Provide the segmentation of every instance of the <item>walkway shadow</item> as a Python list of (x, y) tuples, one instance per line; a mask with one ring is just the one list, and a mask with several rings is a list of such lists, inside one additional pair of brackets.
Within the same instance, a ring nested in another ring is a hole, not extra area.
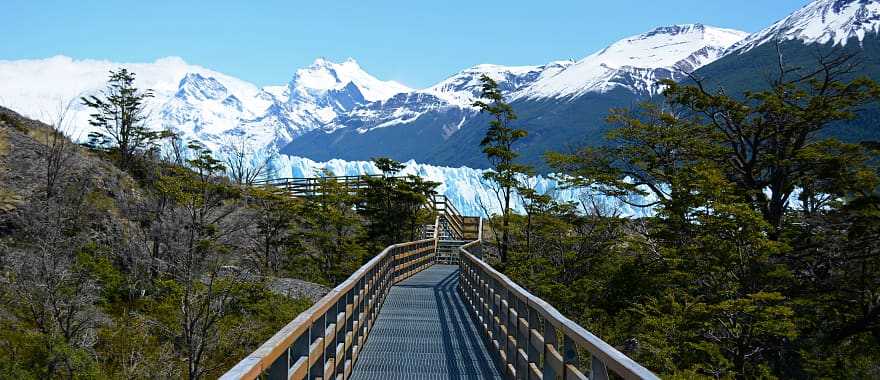
[(463, 364), (464, 368), (464, 378), (473, 379), (496, 378), (500, 377), (496, 367), (483, 342), (481, 335), (469, 313), (458, 289), (460, 269), (456, 269), (436, 285), (435, 290), (441, 322), (444, 327), (444, 340), (450, 340), (453, 333), (459, 345), (452, 351), (446, 351), (446, 361)]

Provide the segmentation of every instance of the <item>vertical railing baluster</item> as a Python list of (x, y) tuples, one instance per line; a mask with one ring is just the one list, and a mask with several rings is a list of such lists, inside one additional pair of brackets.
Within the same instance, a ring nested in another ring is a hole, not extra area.
[(333, 303), (325, 312), (323, 317), (324, 323), (322, 323), (324, 340), (324, 348), (323, 363), (321, 367), (322, 378), (326, 378), (325, 374), (328, 367), (335, 359), (335, 325), (332, 330), (334, 333), (332, 337), (327, 337), (328, 329), (336, 320), (336, 310), (339, 303)]
[(502, 322), (504, 326), (505, 333), (503, 338), (504, 340), (502, 344), (505, 349), (507, 365), (506, 371), (507, 371), (509, 375), (513, 375), (511, 370), (515, 371), (516, 356), (514, 350), (513, 352), (511, 337), (512, 339), (511, 322), (510, 292), (507, 287), (503, 287), (501, 294), (503, 295), (501, 304), (503, 317)]
[(556, 329), (548, 320), (544, 319), (543, 323), (544, 325), (543, 329), (544, 345), (543, 350), (544, 352), (543, 375), (544, 380), (556, 380), (558, 374), (555, 367), (551, 361), (556, 360), (555, 356), (558, 352), (559, 345), (558, 345)]
[[(539, 315), (536, 310), (527, 304), (526, 307), (527, 313), (528, 327), (526, 344), (525, 344), (530, 368), (532, 364), (538, 366), (540, 363), (540, 353), (538, 343), (535, 334), (539, 331), (539, 326), (540, 320)], [(526, 369), (529, 374), (528, 378), (531, 379), (535, 378), (532, 373), (531, 368)]]
[[(308, 331), (304, 334), (299, 336), (294, 342), (289, 352), (290, 358), (290, 365), (296, 364), (300, 359), (305, 359), (306, 368), (308, 368), (308, 360), (310, 340), (309, 339)], [(289, 378), (286, 372), (285, 379)], [(306, 371), (306, 376), (308, 373)]]
[(590, 380), (608, 380), (609, 378), (606, 366), (601, 360), (594, 355), (591, 355), (591, 371)]
[(514, 347), (515, 363), (515, 367), (517, 371), (517, 377), (520, 379), (527, 379), (527, 368), (528, 364), (527, 357), (523, 357), (522, 353), (524, 353), (527, 342), (525, 331), (526, 327), (522, 322), (524, 317), (523, 303), (517, 294), (512, 297), (513, 304), (513, 308), (516, 314), (513, 322), (515, 334), (516, 343)]
[(564, 351), (563, 357), (564, 365), (563, 369), (564, 373), (564, 379), (568, 380), (570, 371), (568, 367), (571, 366), (577, 367), (577, 348), (572, 339), (567, 335), (563, 335), (564, 339), (563, 347)]
[(480, 277), (483, 299), (481, 306), (483, 313), (485, 328), (485, 335), (484, 339), (487, 347), (492, 347), (492, 324), (490, 312), (491, 308), (490, 304), (491, 300), (489, 292), (489, 284), (486, 278), (486, 273), (482, 269), (478, 269), (478, 273)]

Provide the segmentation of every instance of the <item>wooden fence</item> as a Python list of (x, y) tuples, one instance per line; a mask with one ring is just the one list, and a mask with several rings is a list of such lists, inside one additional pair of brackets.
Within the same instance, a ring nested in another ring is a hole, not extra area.
[(546, 302), (530, 293), (474, 255), (480, 247), (480, 241), (475, 241), (460, 247), (460, 264), (461, 270), (459, 288), (472, 315), (487, 344), (507, 377), (515, 379), (584, 379), (597, 380), (608, 379), (608, 370), (625, 379), (659, 379), (654, 374), (585, 329), (564, 316)]
[(344, 378), (348, 377), (392, 284), (399, 282), (430, 266), (435, 253), (435, 239), (426, 239), (413, 242), (389, 246), (315, 304), (283, 328), (255, 351), (222, 376), (221, 379), (255, 379), (262, 375), (272, 379), (335, 378), (340, 375)]

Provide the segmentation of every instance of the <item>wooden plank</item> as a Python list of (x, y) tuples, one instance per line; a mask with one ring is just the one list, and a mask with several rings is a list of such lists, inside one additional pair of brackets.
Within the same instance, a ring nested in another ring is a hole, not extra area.
[(561, 354), (551, 345), (546, 345), (545, 352), (544, 365), (552, 368), (554, 373), (559, 374), (563, 373), (563, 358)]
[(565, 374), (564, 379), (588, 380), (588, 377), (578, 370), (574, 365), (570, 364), (565, 364)]
[(333, 374), (335, 373), (335, 363), (334, 358), (329, 358), (325, 363), (323, 370), (324, 378), (329, 379), (334, 378)]
[(325, 342), (333, 342), (335, 338), (336, 334), (336, 323), (332, 323), (326, 327), (324, 331), (324, 338)]
[(344, 343), (338, 343), (336, 347), (335, 354), (335, 356), (337, 359), (342, 358), (344, 357), (344, 353), (345, 347)]
[(532, 379), (536, 379), (540, 380), (543, 379), (543, 375), (540, 370), (536, 364), (537, 363), (529, 363), (529, 378)]
[(531, 329), (530, 332), (531, 332), (530, 343), (535, 350), (539, 350), (544, 347), (544, 340), (543, 335), (539, 333), (536, 329)]
[(346, 314), (345, 312), (341, 312), (337, 314), (336, 321), (337, 332), (345, 328), (346, 324)]
[(311, 344), (309, 350), (309, 367), (314, 366), (318, 359), (322, 357), (324, 353), (324, 338), (319, 338)]
[(304, 379), (308, 374), (308, 367), (309, 358), (306, 356), (300, 356), (296, 361), (290, 369), (288, 378), (297, 380)]

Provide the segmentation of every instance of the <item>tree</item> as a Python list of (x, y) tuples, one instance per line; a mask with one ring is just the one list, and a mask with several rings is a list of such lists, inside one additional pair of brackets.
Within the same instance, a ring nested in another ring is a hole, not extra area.
[(382, 246), (373, 247), (380, 250), (386, 246), (403, 242), (415, 240), (420, 226), (428, 222), (429, 213), (424, 207), (430, 198), (437, 192), (433, 191), (439, 183), (424, 180), (418, 176), (412, 175), (401, 177), (396, 175), (405, 167), (400, 163), (388, 158), (380, 157), (373, 160), (376, 166), (382, 172), (382, 176), (378, 178), (365, 177), (367, 186), (359, 192), (361, 206), (358, 212), (367, 219), (367, 235), (370, 240)]
[(89, 240), (92, 232), (88, 228), (89, 221), (100, 218), (91, 201), (96, 185), (87, 179), (70, 185), (51, 198), (34, 198), (16, 211), (11, 220), (18, 227), (22, 243), (10, 246), (3, 245), (2, 264), (7, 276), (0, 291), (0, 299), (6, 312), (0, 320), (4, 329), (21, 332), (20, 336), (2, 336), (4, 356), (15, 357), (17, 362), (12, 366), (28, 368), (39, 377), (70, 379), (93, 371), (94, 363), (89, 352), (93, 347), (95, 330), (99, 321), (97, 305), (100, 287), (93, 274), (78, 267), (78, 253)]
[[(586, 187), (619, 197), (634, 206), (652, 207), (656, 214), (644, 220), (644, 231), (631, 231), (620, 244), (602, 250), (615, 263), (635, 259), (638, 265), (603, 268), (599, 278), (583, 271), (586, 294), (607, 291), (632, 303), (627, 308), (597, 300), (578, 306), (575, 296), (555, 302), (575, 306), (574, 312), (595, 316), (586, 323), (591, 330), (610, 332), (609, 340), (626, 343), (633, 358), (663, 372), (683, 378), (745, 378), (876, 377), (879, 354), (880, 309), (877, 305), (880, 252), (877, 248), (878, 161), (874, 143), (850, 144), (821, 137), (830, 128), (857, 115), (860, 108), (878, 99), (878, 86), (866, 78), (849, 79), (852, 56), (820, 56), (816, 70), (789, 69), (780, 61), (780, 74), (767, 89), (735, 95), (707, 90), (697, 78), (693, 84), (666, 82), (665, 104), (645, 104), (636, 110), (613, 110), (609, 119), (617, 127), (608, 133), (608, 146), (547, 155), (550, 162), (572, 186)], [(595, 265), (591, 259), (579, 258), (562, 266)], [(633, 280), (616, 283), (612, 279), (623, 274)], [(649, 202), (633, 202), (632, 196), (647, 197)], [(607, 281), (606, 289), (593, 285)]]
[(132, 160), (136, 155), (154, 151), (158, 148), (157, 142), (171, 134), (166, 131), (150, 131), (146, 124), (148, 118), (145, 101), (154, 96), (150, 90), (142, 91), (135, 87), (135, 74), (123, 68), (116, 71), (110, 71), (107, 88), (101, 92), (101, 96), (82, 97), (82, 104), (92, 109), (89, 124), (99, 130), (89, 134), (88, 146), (95, 149), (109, 150), (117, 154), (119, 166), (124, 169), (129, 169)]
[(66, 172), (70, 167), (72, 162), (74, 145), (67, 135), (69, 124), (68, 113), (73, 102), (69, 102), (60, 106), (53, 123), (43, 136), (43, 141), (41, 141), (45, 146), (44, 156), (46, 165), (46, 184), (45, 193), (47, 198), (54, 196), (59, 182), (64, 177)]
[[(320, 180), (316, 196), (308, 199), (303, 206), (297, 230), (292, 240), (300, 242), (299, 253), (305, 256), (312, 267), (317, 267), (318, 277), (313, 273), (299, 273), (310, 280), (334, 285), (345, 279), (359, 267), (367, 256), (367, 251), (361, 243), (363, 230), (362, 221), (355, 212), (354, 209), (358, 201), (357, 196), (344, 184), (331, 178)], [(324, 177), (328, 177), (332, 173), (324, 172)]]
[(571, 186), (593, 189), (607, 196), (612, 196), (634, 207), (655, 208), (674, 225), (669, 226), (678, 235), (684, 234), (688, 224), (690, 206), (698, 194), (694, 193), (692, 184), (701, 166), (716, 158), (720, 149), (715, 142), (712, 128), (679, 117), (673, 109), (650, 103), (644, 103), (637, 110), (612, 109), (607, 121), (618, 127), (607, 132), (608, 145), (599, 147), (586, 147), (569, 154), (550, 152), (546, 156), (550, 166), (568, 176), (562, 180)]
[(268, 151), (255, 149), (245, 136), (240, 135), (227, 138), (220, 147), (220, 158), (226, 168), (226, 174), (233, 182), (241, 186), (253, 186), (257, 181), (265, 178), (270, 175), (271, 164), (274, 157), (274, 153)]
[(853, 119), (860, 108), (880, 98), (880, 86), (865, 77), (845, 82), (858, 65), (853, 55), (834, 52), (817, 58), (816, 68), (787, 67), (780, 50), (778, 75), (771, 80), (769, 89), (747, 92), (740, 98), (729, 96), (722, 90), (712, 92), (706, 89), (699, 78), (694, 78), (696, 85), (685, 85), (665, 80), (667, 88), (664, 94), (669, 103), (686, 109), (696, 122), (710, 126), (719, 139), (714, 143), (723, 149), (716, 160), (725, 163), (725, 175), (744, 191), (745, 200), (759, 209), (773, 228), (772, 236), (778, 237), (783, 226), (783, 218), (796, 188), (803, 185), (802, 180), (814, 174), (813, 168), (799, 160), (802, 153), (820, 141), (820, 133), (844, 121)]
[(284, 190), (268, 187), (248, 189), (249, 205), (254, 213), (253, 218), (252, 231), (246, 234), (246, 238), (253, 241), (253, 265), (261, 274), (276, 274), (284, 264), (283, 260), (286, 253), (293, 244), (292, 240), (294, 227), (300, 221), (303, 206), (301, 200), (292, 198)]
[(162, 211), (168, 214), (155, 219), (158, 240), (163, 252), (159, 258), (166, 263), (166, 269), (157, 282), (157, 287), (163, 301), (162, 306), (169, 315), (162, 320), (163, 327), (176, 341), (179, 352), (187, 358), (186, 374), (189, 379), (200, 379), (215, 369), (208, 362), (221, 343), (220, 323), (230, 311), (230, 305), (234, 300), (232, 292), (239, 281), (236, 277), (226, 275), (222, 272), (224, 264), (223, 257), (228, 254), (229, 242), (235, 231), (244, 230), (249, 222), (231, 217), (239, 209), (234, 201), (240, 197), (239, 191), (225, 183), (220, 175), (225, 169), (221, 162), (212, 156), (210, 150), (194, 141), (188, 145), (193, 157), (188, 162), (191, 170), (173, 166), (167, 174), (161, 176), (156, 190), (168, 197), (169, 204)]
[(519, 140), (527, 136), (527, 131), (514, 128), (510, 125), (517, 118), (511, 106), (505, 102), (504, 97), (496, 81), (484, 74), (480, 78), (482, 85), (481, 99), (472, 104), (485, 113), (490, 114), (492, 118), (485, 136), (480, 143), (484, 152), (494, 169), (484, 173), (484, 178), (497, 186), (495, 190), (498, 202), (501, 207), (501, 223), (500, 234), (496, 233), (496, 242), (499, 248), (501, 261), (506, 261), (510, 244), (510, 219), (512, 198), (519, 184), (519, 176), (527, 174), (531, 171), (530, 167), (514, 162), (518, 155), (514, 148), (514, 144)]

